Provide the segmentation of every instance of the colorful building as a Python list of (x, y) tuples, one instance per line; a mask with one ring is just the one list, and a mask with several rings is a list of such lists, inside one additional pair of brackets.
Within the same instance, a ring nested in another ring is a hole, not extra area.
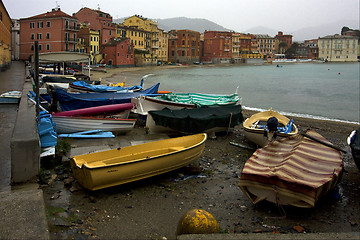
[(108, 43), (102, 45), (102, 50), (104, 57), (104, 63), (116, 67), (131, 67), (135, 66), (134, 57), (134, 48), (130, 41), (130, 39), (126, 38), (111, 38)]
[(321, 59), (332, 62), (351, 62), (358, 61), (359, 53), (359, 38), (354, 36), (349, 36), (336, 34), (334, 35), (329, 35), (318, 39), (319, 57)]
[(84, 52), (90, 54), (91, 64), (99, 64), (102, 59), (102, 55), (100, 52), (100, 39), (99, 32), (93, 29), (89, 28), (89, 26), (84, 24), (83, 23), (80, 27), (79, 34), (78, 32), (79, 37), (83, 38), (84, 40)]
[(169, 32), (168, 49), (168, 61), (174, 63), (185, 63), (187, 64), (201, 61), (200, 60), (200, 33), (196, 31), (188, 30), (173, 30)]
[(107, 44), (111, 38), (117, 37), (116, 36), (116, 31), (115, 24), (113, 24), (112, 20), (113, 20), (111, 15), (107, 13), (100, 11), (100, 9), (96, 10), (85, 7), (83, 7), (76, 13), (72, 15), (77, 18), (79, 23), (84, 23), (89, 26), (89, 28), (99, 32), (100, 41), (100, 48), (102, 44)]
[(283, 32), (279, 31), (277, 35), (276, 34), (275, 39), (278, 39), (279, 41), (277, 49), (276, 47), (277, 51), (276, 52), (280, 54), (284, 54), (288, 48), (290, 48), (292, 44), (292, 35), (288, 34), (285, 34), (284, 36)]
[(204, 34), (204, 45), (202, 61), (203, 62), (222, 63), (231, 62), (232, 56), (232, 33), (230, 32), (216, 31), (205, 31)]
[(2, 1), (0, 1), (0, 71), (4, 70), (10, 66), (11, 62), (11, 50), (12, 52), (11, 43), (11, 28), (12, 24), (11, 19)]
[(38, 41), (39, 47), (39, 53), (52, 52), (60, 52), (64, 51), (75, 52), (78, 43), (77, 34), (79, 30), (77, 26), (77, 19), (61, 11), (60, 8), (56, 8), (49, 12), (27, 18), (20, 19), (20, 59), (27, 60), (33, 55), (34, 51), (35, 41)]
[(277, 43), (276, 43), (278, 40), (266, 34), (254, 34), (256, 40), (257, 46), (257, 52), (263, 55), (264, 57), (264, 59), (273, 59), (276, 52), (276, 47)]

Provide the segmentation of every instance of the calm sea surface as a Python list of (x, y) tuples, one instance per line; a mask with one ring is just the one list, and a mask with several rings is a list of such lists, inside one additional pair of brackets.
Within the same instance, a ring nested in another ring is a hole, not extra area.
[(346, 121), (360, 123), (360, 106), (359, 75), (360, 63), (328, 63), (324, 64), (308, 63), (290, 63), (277, 66), (273, 64), (256, 66), (252, 65), (208, 66), (199, 66), (188, 68), (175, 68), (151, 72), (155, 75), (147, 77), (146, 86), (160, 82), (160, 89), (176, 92), (192, 92), (226, 94), (234, 93), (237, 88), (244, 108), (256, 110), (266, 110), (271, 108), (284, 114), (305, 117)]

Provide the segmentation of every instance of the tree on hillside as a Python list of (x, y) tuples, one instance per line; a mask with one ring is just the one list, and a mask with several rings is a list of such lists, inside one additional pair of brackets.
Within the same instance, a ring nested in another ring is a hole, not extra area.
[(344, 26), (341, 30), (341, 35), (345, 34), (343, 33), (350, 30), (352, 30), (348, 27)]

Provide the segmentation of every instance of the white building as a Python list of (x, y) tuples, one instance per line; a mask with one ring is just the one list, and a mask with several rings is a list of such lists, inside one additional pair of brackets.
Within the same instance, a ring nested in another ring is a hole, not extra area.
[(359, 39), (354, 36), (348, 36), (336, 34), (335, 35), (331, 35), (323, 37), (318, 39), (319, 58), (332, 62), (351, 62), (358, 61), (359, 53)]

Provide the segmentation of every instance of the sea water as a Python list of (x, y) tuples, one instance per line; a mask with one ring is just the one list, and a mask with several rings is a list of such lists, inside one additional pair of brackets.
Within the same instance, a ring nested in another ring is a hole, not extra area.
[(242, 99), (242, 104), (245, 109), (260, 110), (272, 109), (286, 115), (359, 123), (360, 119), (360, 109), (359, 75), (360, 63), (291, 63), (278, 65), (274, 64), (255, 65), (199, 66), (188, 68), (179, 67), (159, 71), (155, 70), (152, 75), (146, 80), (147, 86), (160, 82), (160, 89), (176, 92), (191, 92), (225, 94), (230, 94), (237, 91)]

